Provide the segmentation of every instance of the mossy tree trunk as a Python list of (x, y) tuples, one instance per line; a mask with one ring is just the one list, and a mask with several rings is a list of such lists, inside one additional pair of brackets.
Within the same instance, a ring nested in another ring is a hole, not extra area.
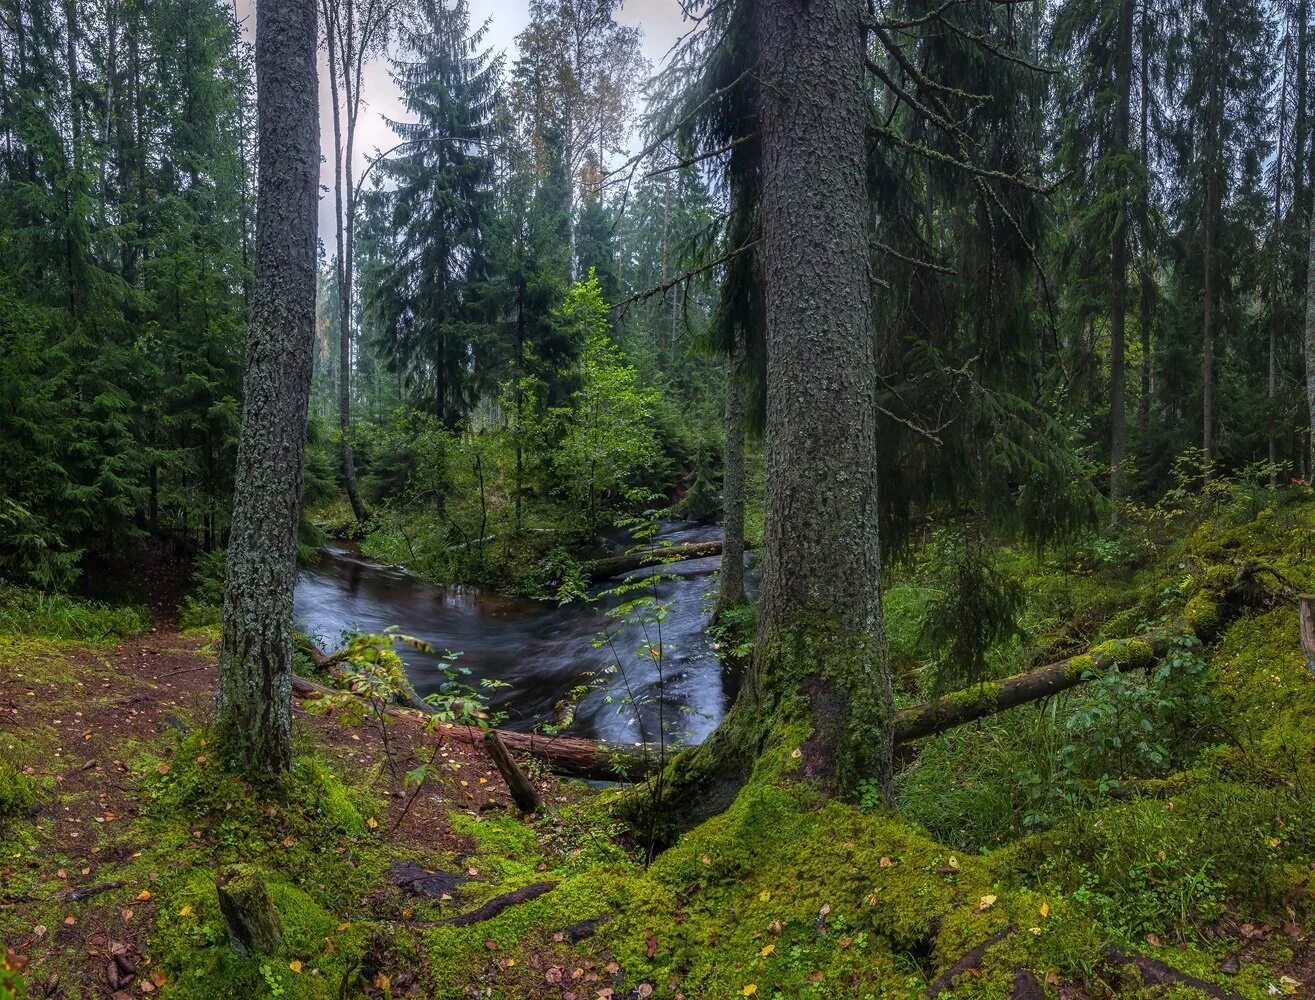
[(876, 426), (876, 350), (873, 342), (867, 244), (868, 204), (865, 136), (863, 3), (859, 0), (789, 1), (756, 4), (755, 17), (761, 56), (760, 121), (763, 149), (762, 221), (767, 343), (767, 501), (762, 598), (752, 686), (768, 712), (796, 708), (807, 713), (813, 732), (803, 749), (804, 772), (830, 788), (854, 787), (862, 777), (890, 785), (892, 692), (881, 605)]
[(877, 490), (876, 373), (867, 249), (868, 206), (865, 137), (863, 0), (781, 0), (755, 4), (762, 153), (761, 244), (765, 289), (767, 506), (759, 629), (750, 673), (731, 712), (708, 742), (679, 756), (660, 785), (660, 801), (630, 800), (634, 806), (656, 809), (668, 833), (688, 826), (727, 807), (761, 759), (798, 750), (798, 774), (828, 792), (845, 792), (868, 778), (890, 792), (892, 765), (892, 694), (882, 612)]
[(255, 774), (278, 774), (291, 764), (292, 611), (298, 522), (302, 490), (315, 316), (319, 143), (316, 55), (316, 0), (261, 0), (258, 6), (256, 55), (260, 146), (254, 301), (248, 335), (243, 414), (225, 592), (218, 698), (218, 723), (224, 750), (229, 759)]

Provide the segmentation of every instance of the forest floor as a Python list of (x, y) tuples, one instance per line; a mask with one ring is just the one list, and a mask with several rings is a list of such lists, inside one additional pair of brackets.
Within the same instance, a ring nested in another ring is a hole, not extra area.
[[(1066, 754), (1041, 740), (1057, 706), (1025, 707), (925, 744), (902, 784), (902, 812), (817, 800), (791, 777), (792, 737), (767, 748), (755, 778), (727, 812), (691, 832), (649, 866), (609, 811), (617, 793), (532, 773), (551, 810), (522, 818), (484, 753), (450, 741), (437, 750), (417, 725), (389, 730), (400, 772), (439, 753), (440, 769), (409, 808), (401, 776), (384, 766), (378, 733), (296, 709), (297, 765), (278, 787), (253, 787), (218, 768), (206, 735), (216, 677), (213, 633), (179, 632), (163, 602), (148, 630), (90, 641), (0, 629), (0, 934), (33, 997), (398, 997), (605, 1000), (685, 997), (1034, 998), (1315, 996), (1315, 685), (1299, 650), (1295, 607), (1271, 594), (1226, 630), (1204, 659), (1216, 727), (1228, 736), (1182, 736), (1191, 751), (1027, 829), (982, 833), (974, 822), (1025, 813), (1022, 745), (1049, 759)], [(1035, 613), (1075, 604), (1116, 631), (1166, 602), (1179, 608), (1225, 565), (1260, 558), (1304, 586), (1315, 504), (1305, 501), (1201, 526), (1141, 576), (1059, 573), (1031, 583)], [(228, 945), (215, 879), (258, 871), (285, 928), (276, 954), (243, 958)], [(1143, 689), (1079, 695), (1061, 706), (1075, 720), (1109, 700), (1125, 715)]]

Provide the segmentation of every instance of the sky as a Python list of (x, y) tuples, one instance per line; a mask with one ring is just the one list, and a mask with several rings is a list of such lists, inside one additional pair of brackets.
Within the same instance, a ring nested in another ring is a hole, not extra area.
[[(389, 149), (397, 141), (385, 118), (405, 119), (385, 62), (379, 61), (367, 69), (364, 98), (367, 105), (358, 124), (356, 166), (358, 176), (375, 152)], [(682, 25), (680, 0), (626, 0), (618, 16), (619, 22), (643, 29), (643, 51), (656, 68), (687, 25)], [(523, 29), (528, 19), (527, 0), (469, 0), (472, 24), (490, 21), (485, 44), (495, 52), (506, 53), (508, 63), (516, 57), (515, 38)], [(321, 183), (331, 186), (332, 125), (331, 110), (325, 77), (326, 71), (321, 68), (321, 134), (326, 154)], [(320, 223), (321, 237), (330, 251), (334, 242), (332, 194), (321, 199)], [(256, 0), (236, 0), (237, 9), (250, 37), (254, 35), (254, 11)]]

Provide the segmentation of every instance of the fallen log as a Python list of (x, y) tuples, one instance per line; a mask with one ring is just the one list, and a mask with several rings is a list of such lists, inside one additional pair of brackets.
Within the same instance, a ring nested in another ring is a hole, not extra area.
[[(643, 780), (658, 771), (661, 755), (642, 744), (626, 746), (570, 737), (554, 737), (498, 730), (498, 734), (509, 750), (529, 756), (557, 774), (589, 780), (635, 782)], [(443, 723), (442, 728), (446, 737), (467, 745), (483, 747), (485, 731), (479, 728)], [(336, 693), (328, 687), (298, 676), (293, 676), (293, 694), (304, 700)], [(396, 718), (421, 722), (416, 710), (400, 709), (390, 711)]]
[(722, 555), (723, 541), (713, 540), (658, 547), (595, 560), (585, 563), (584, 572), (591, 580), (598, 581), (605, 580), (644, 568), (677, 562)]
[(537, 790), (521, 768), (512, 757), (501, 735), (495, 730), (489, 730), (484, 737), (485, 747), (508, 788), (515, 803), (522, 812), (527, 814), (540, 811), (543, 807), (543, 801)]
[(1170, 645), (1168, 638), (1161, 635), (1146, 635), (1135, 638), (1108, 643), (1088, 652), (997, 681), (986, 681), (972, 688), (950, 693), (933, 702), (898, 711), (894, 718), (894, 739), (897, 744), (921, 739), (994, 714), (1068, 690), (1111, 670), (1126, 672), (1149, 667), (1161, 657)]
[(1256, 586), (1255, 575), (1265, 568), (1239, 567), (1230, 586), (1213, 596), (1205, 591), (1189, 603), (1183, 618), (1169, 629), (1102, 644), (1088, 651), (1033, 670), (946, 695), (933, 702), (898, 711), (893, 719), (894, 741), (897, 745), (914, 741), (1071, 689), (1110, 671), (1129, 672), (1154, 666), (1182, 637), (1193, 636), (1204, 644), (1221, 631), (1246, 604), (1245, 597)]

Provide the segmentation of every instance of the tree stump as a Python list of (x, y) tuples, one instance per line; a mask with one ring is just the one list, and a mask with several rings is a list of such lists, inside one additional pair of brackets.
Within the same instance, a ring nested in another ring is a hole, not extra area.
[(1300, 634), (1301, 642), (1306, 664), (1311, 674), (1315, 676), (1315, 595), (1300, 595), (1299, 602)]
[(230, 944), (237, 953), (244, 956), (269, 955), (276, 951), (283, 937), (283, 925), (268, 893), (265, 883), (258, 870), (250, 866), (238, 866), (215, 882), (221, 910), (227, 927)]

